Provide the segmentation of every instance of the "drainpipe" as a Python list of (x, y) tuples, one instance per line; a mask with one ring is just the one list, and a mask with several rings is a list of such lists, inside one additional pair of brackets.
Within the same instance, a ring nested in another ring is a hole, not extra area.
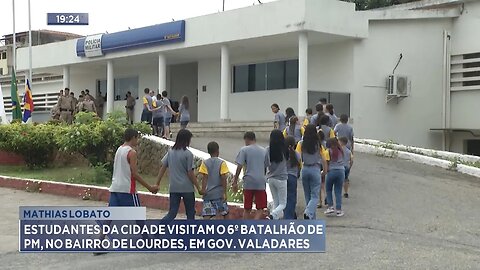
[[(450, 78), (451, 74), (451, 70), (450, 39), (450, 33), (446, 30), (444, 30), (443, 39), (444, 39), (443, 50), (443, 76), (442, 80), (443, 84), (443, 96), (442, 100), (443, 104), (442, 109), (442, 128), (447, 129), (451, 127), (450, 123), (451, 115), (450, 109), (451, 105), (450, 97), (451, 93), (451, 87)], [(445, 130), (444, 130), (442, 138), (443, 143), (442, 150), (446, 151), (450, 151), (450, 132)]]

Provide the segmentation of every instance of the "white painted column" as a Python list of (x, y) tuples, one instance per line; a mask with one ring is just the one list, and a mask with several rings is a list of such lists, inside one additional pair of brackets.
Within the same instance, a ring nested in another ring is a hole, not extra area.
[(297, 111), (299, 116), (305, 116), (305, 112), (308, 106), (308, 37), (306, 32), (302, 32), (299, 36), (299, 66), (298, 89), (298, 109)]
[(70, 67), (68, 66), (64, 66), (63, 69), (63, 89), (68, 88), (70, 88)]
[(227, 45), (223, 44), (221, 48), (221, 82), (220, 105), (220, 119), (224, 121), (229, 121), (229, 99), (228, 101), (231, 85), (231, 77), (230, 66), (229, 51)]
[(107, 113), (109, 113), (113, 112), (114, 106), (114, 76), (113, 63), (110, 59), (107, 63), (107, 99), (106, 103)]
[[(165, 55), (161, 54), (159, 54), (158, 59), (158, 87), (159, 93), (163, 93), (161, 92), (167, 90), (167, 68), (166, 59)], [(173, 93), (169, 93), (171, 97), (171, 95)]]

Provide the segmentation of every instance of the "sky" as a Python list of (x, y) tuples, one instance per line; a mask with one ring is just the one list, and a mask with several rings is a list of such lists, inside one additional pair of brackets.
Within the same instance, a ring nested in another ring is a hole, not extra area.
[[(172, 21), (172, 19), (179, 20), (214, 13), (221, 12), (223, 0), (110, 0), (31, 0), (31, 30), (44, 29), (75, 33), (85, 35), (109, 32), (109, 33)], [(89, 25), (85, 26), (61, 26), (47, 25), (47, 13), (89, 13)], [(12, 0), (2, 0), (0, 22), (0, 36), (13, 33)], [(15, 26), (16, 32), (28, 31), (28, 0), (15, 0)], [(258, 4), (258, 0), (225, 0), (225, 10), (229, 10)], [(271, 2), (276, 0), (260, 0), (264, 3)]]

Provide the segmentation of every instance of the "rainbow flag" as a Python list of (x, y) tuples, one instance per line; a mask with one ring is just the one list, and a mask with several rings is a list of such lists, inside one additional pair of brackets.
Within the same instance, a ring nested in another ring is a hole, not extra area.
[(30, 84), (29, 80), (27, 78), (25, 86), (25, 92), (23, 100), (24, 104), (23, 117), (23, 122), (27, 122), (33, 112), (34, 108), (33, 100), (31, 91)]
[(16, 78), (15, 71), (16, 70), (12, 69), (11, 90), (12, 113), (12, 121), (18, 119), (22, 119), (22, 115), (21, 106), (18, 95)]

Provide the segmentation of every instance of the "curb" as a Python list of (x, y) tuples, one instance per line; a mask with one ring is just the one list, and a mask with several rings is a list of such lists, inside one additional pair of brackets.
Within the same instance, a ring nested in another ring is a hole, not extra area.
[[(36, 192), (71, 197), (84, 200), (90, 200), (108, 202), (109, 198), (109, 190), (105, 187), (57, 182), (43, 180), (29, 179), (25, 179), (0, 175), (0, 187), (9, 188), (31, 192)], [(140, 191), (138, 193), (142, 206), (155, 209), (168, 210), (169, 208), (169, 196), (165, 194), (152, 194)], [(229, 203), (229, 215), (230, 219), (242, 219), (243, 215), (243, 209), (241, 204), (235, 203)], [(195, 204), (196, 214), (201, 215), (203, 201), (197, 198)], [(179, 212), (185, 213), (183, 204), (181, 204)]]
[(402, 150), (394, 150), (380, 147), (368, 144), (357, 143), (355, 145), (355, 151), (387, 157), (398, 158), (409, 160), (414, 162), (456, 171), (460, 173), (480, 178), (480, 168), (469, 166), (462, 164), (457, 164), (456, 167), (452, 167), (452, 162), (446, 160), (413, 153), (401, 151)]

